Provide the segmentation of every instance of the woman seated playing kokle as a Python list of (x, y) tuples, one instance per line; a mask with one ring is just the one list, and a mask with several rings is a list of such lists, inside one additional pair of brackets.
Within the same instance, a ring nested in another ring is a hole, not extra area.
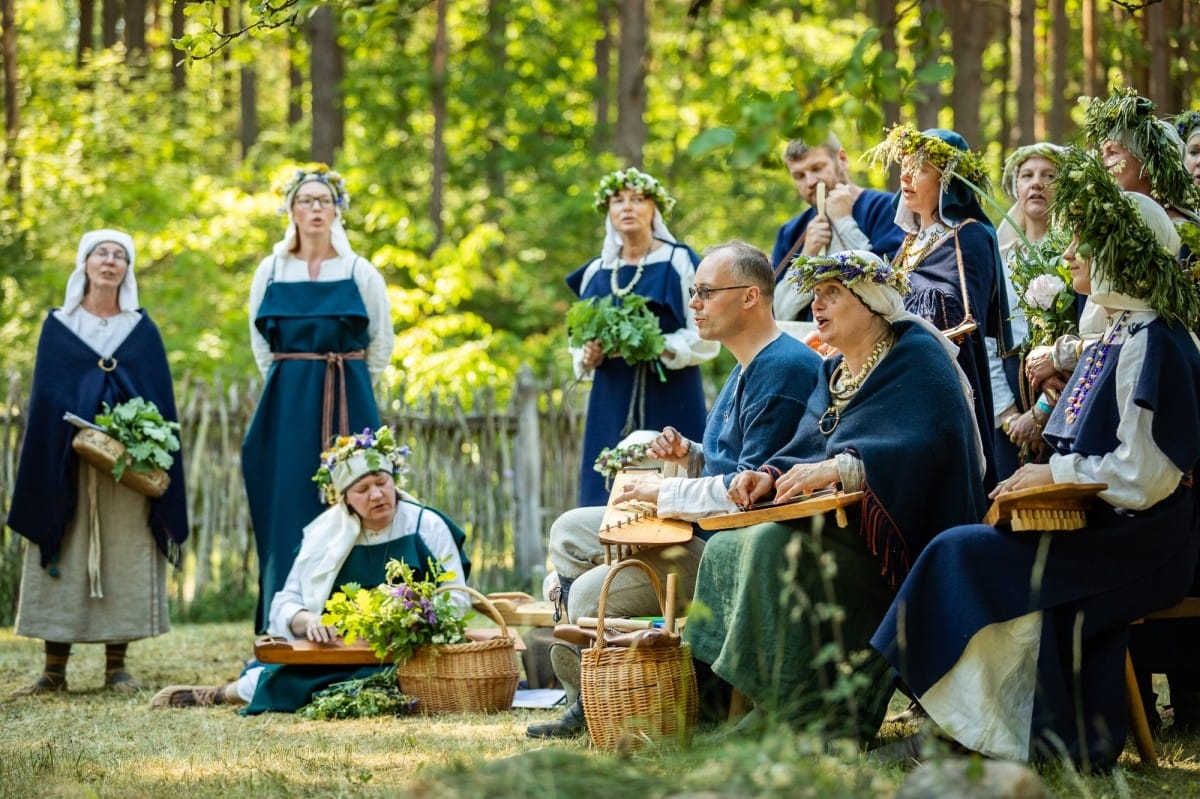
[[(321, 617), (327, 599), (341, 586), (351, 582), (369, 587), (384, 582), (387, 562), (394, 559), (410, 565), (417, 579), (427, 580), (430, 561), (452, 576), (442, 584), (463, 586), (471, 565), (462, 552), (463, 534), (448, 518), (433, 508), (422, 506), (398, 487), (397, 481), (406, 471), (407, 447), (397, 447), (390, 428), (337, 438), (336, 446), (322, 454), (322, 465), (315, 478), (333, 505), (305, 527), (302, 544), (284, 585), (269, 605), (269, 634), (291, 640), (302, 639), (322, 643), (334, 643), (339, 635), (335, 626), (322, 624)], [(151, 701), (151, 707), (183, 707), (250, 703), (242, 712), (248, 715), (269, 711), (294, 712), (310, 702), (314, 694), (334, 683), (368, 676), (381, 670), (383, 666), (265, 665), (255, 661), (234, 681), (220, 686), (170, 686), (160, 691)], [(456, 604), (465, 612), (470, 600), (466, 592), (451, 592)]]

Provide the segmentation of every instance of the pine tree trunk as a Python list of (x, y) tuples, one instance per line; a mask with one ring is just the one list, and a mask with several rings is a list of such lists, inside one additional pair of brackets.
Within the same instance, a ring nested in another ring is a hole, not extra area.
[(311, 51), (311, 64), (310, 79), (312, 103), (312, 128), (311, 157), (315, 161), (334, 165), (337, 148), (341, 140), (340, 124), (341, 120), (339, 78), (340, 73), (339, 64), (341, 55), (336, 36), (336, 25), (331, 8), (326, 5), (314, 13), (310, 21), (309, 32)]
[(448, 49), (446, 20), (447, 0), (436, 0), (436, 28), (431, 67), (431, 102), (434, 120), (432, 151), (432, 181), (430, 201), (430, 215), (434, 230), (433, 248), (441, 242), (444, 231), (443, 213), (445, 172), (447, 160), (446, 155), (445, 134), (447, 118), (447, 94), (446, 90), (448, 57)]
[(647, 134), (645, 119), (646, 101), (645, 77), (647, 72), (648, 42), (646, 0), (620, 0), (620, 26), (618, 50), (618, 94), (615, 151), (627, 164), (641, 168), (643, 161), (643, 149)]

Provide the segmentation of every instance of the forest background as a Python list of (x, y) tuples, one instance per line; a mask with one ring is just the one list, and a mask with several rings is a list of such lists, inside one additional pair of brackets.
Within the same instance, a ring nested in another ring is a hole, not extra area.
[[(522, 362), (543, 380), (566, 382), (563, 317), (573, 298), (561, 278), (598, 251), (604, 223), (591, 206), (593, 188), (610, 169), (634, 163), (659, 176), (679, 201), (670, 228), (697, 249), (736, 235), (769, 250), (777, 226), (802, 208), (779, 160), (788, 137), (818, 139), (830, 128), (842, 138), (860, 183), (894, 189), (896, 181), (856, 160), (893, 122), (954, 127), (987, 156), (995, 175), (1011, 147), (1039, 139), (1072, 141), (1083, 109), (1075, 98), (1130, 84), (1172, 114), (1193, 104), (1200, 76), (1200, 4), (1187, 0), (1142, 3), (1111, 0), (830, 0), (826, 2), (584, 0), (566, 5), (548, 0), (284, 0), (275, 4), (138, 0), (1, 0), (5, 132), (0, 221), (0, 371), (28, 374), (44, 310), (59, 304), (81, 232), (104, 225), (128, 229), (139, 246), (137, 273), (144, 303), (163, 330), (176, 374), (233, 380), (253, 374), (245, 303), (251, 272), (284, 229), (274, 184), (295, 162), (328, 161), (345, 175), (352, 199), (346, 222), (353, 244), (382, 270), (390, 286), (398, 342), (390, 381), (415, 398), (436, 390), (470, 400), (482, 385), (507, 393)], [(719, 380), (729, 364), (717, 363), (710, 373)]]
[[(391, 292), (397, 351), (379, 393), (385, 414), (425, 458), (412, 489), (449, 512), (471, 533), (480, 586), (537, 590), (548, 523), (574, 499), (582, 386), (572, 386), (563, 319), (573, 298), (562, 278), (600, 250), (604, 218), (592, 208), (593, 191), (605, 172), (634, 164), (658, 176), (678, 200), (670, 229), (697, 249), (736, 236), (770, 250), (777, 226), (803, 209), (779, 156), (787, 139), (840, 135), (860, 184), (895, 189), (895, 176), (857, 160), (895, 122), (957, 128), (986, 158), (995, 179), (1010, 149), (1035, 140), (1074, 141), (1084, 106), (1076, 100), (1128, 84), (1155, 101), (1164, 115), (1195, 105), (1200, 83), (1200, 3), (1193, 0), (829, 0), (825, 2), (584, 0), (566, 5), (548, 0), (274, 0), (273, 4), (144, 0), (0, 0), (0, 50), (5, 132), (0, 178), (0, 372), (7, 386), (0, 422), (0, 524), (6, 510), (37, 336), (47, 309), (60, 304), (82, 231), (109, 226), (129, 230), (138, 246), (136, 270), (142, 301), (164, 333), (182, 407), (192, 409), (185, 442), (193, 536), (172, 593), (194, 608), (201, 596), (253, 601), (254, 560), (236, 447), (258, 391), (245, 311), (250, 276), (285, 228), (274, 189), (298, 162), (328, 162), (344, 174), (352, 200), (345, 221), (353, 245), (381, 269)], [(19, 577), (20, 538), (0, 526), (0, 624), (9, 619)], [(725, 352), (704, 369), (712, 392), (733, 364)], [(520, 410), (508, 407), (522, 364), (531, 367)], [(522, 439), (541, 451), (536, 469), (514, 451)], [(541, 433), (513, 432), (517, 419), (537, 419), (540, 402)]]

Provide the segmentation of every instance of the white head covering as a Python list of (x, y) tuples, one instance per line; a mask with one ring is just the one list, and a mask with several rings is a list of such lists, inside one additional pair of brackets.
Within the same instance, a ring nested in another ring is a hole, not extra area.
[(86, 263), (88, 257), (101, 243), (111, 243), (120, 245), (125, 251), (128, 258), (126, 274), (120, 286), (118, 298), (119, 307), (122, 312), (135, 311), (139, 308), (138, 294), (134, 268), (135, 262), (135, 249), (132, 237), (128, 234), (114, 229), (99, 229), (86, 232), (81, 238), (77, 251), (75, 269), (69, 277), (62, 309), (63, 314), (70, 314), (79, 306), (84, 297), (87, 286)]
[[(326, 186), (336, 200), (336, 190), (314, 173), (312, 176), (302, 181), (290, 190), (285, 197), (284, 207), (288, 220), (287, 228), (282, 239), (274, 245), (272, 250), (275, 256), (282, 258), (290, 255), (298, 234), (292, 211), (294, 197), (300, 187), (310, 182), (316, 182)], [(350, 243), (342, 222), (342, 207), (334, 205), (335, 216), (330, 228), (332, 246), (338, 255), (344, 257), (352, 257), (356, 255)]]
[[(1147, 159), (1147, 155), (1138, 143), (1135, 129), (1121, 127), (1112, 129), (1108, 137), (1122, 144), (1125, 148), (1142, 162), (1144, 170)], [(1178, 151), (1179, 158), (1182, 160), (1186, 154), (1186, 143), (1174, 125), (1165, 119), (1156, 119), (1154, 121), (1160, 132)]]
[[(1177, 253), (1181, 245), (1181, 240), (1174, 224), (1163, 207), (1149, 196), (1135, 192), (1124, 192), (1125, 197), (1132, 200), (1143, 221), (1153, 233), (1159, 245), (1169, 253)], [(1107, 277), (1099, 275), (1093, 268), (1091, 274), (1091, 291), (1088, 301), (1100, 307), (1137, 311), (1153, 310), (1145, 299), (1113, 291)]]
[[(622, 239), (612, 224), (610, 217), (606, 213), (605, 218), (606, 233), (601, 253), (601, 261), (602, 265), (615, 264), (619, 257), (622, 245)], [(652, 237), (674, 243), (676, 240), (665, 224), (661, 211), (656, 207), (652, 225)]]

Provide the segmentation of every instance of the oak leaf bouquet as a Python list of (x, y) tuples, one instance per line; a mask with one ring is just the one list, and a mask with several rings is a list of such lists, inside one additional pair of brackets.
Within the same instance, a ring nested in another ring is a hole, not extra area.
[(666, 379), (659, 357), (665, 349), (666, 341), (657, 318), (648, 307), (646, 298), (634, 293), (620, 298), (610, 296), (576, 301), (569, 309), (566, 318), (569, 345), (573, 347), (582, 347), (592, 340), (598, 340), (606, 354), (618, 354), (631, 364), (648, 363), (652, 364), (661, 382)]

